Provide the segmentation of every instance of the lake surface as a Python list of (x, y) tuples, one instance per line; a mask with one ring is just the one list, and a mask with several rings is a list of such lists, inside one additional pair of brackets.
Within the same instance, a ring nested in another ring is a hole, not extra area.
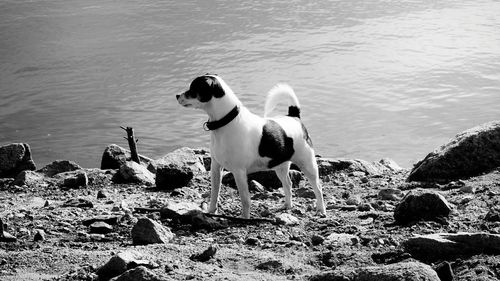
[(436, 1), (432, 0), (314, 1), (148, 1), (0, 0), (0, 145), (15, 142), (29, 142), (38, 167), (57, 159), (73, 160), (85, 167), (99, 167), (102, 153), (107, 144), (115, 143), (128, 148), (121, 125), (135, 128), (140, 153), (155, 158), (181, 146), (208, 146), (209, 136), (201, 127), (207, 117), (201, 112), (180, 107), (173, 96), (185, 90), (194, 77), (208, 72), (220, 74), (252, 111), (262, 114), (265, 94), (276, 82), (287, 82), (293, 86), (301, 102), (303, 119), (311, 134), (317, 154), (324, 156), (358, 158), (373, 161), (385, 157), (392, 158), (402, 166), (408, 167), (461, 131), (479, 124), (500, 118), (500, 1)]

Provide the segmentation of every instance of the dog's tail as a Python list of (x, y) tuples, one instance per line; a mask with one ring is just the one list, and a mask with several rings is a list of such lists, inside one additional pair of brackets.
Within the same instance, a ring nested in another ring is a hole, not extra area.
[(264, 117), (268, 117), (269, 115), (280, 102), (285, 102), (288, 106), (288, 116), (300, 118), (300, 105), (297, 97), (293, 90), (289, 85), (285, 84), (278, 84), (272, 88), (268, 93), (266, 100), (264, 113)]

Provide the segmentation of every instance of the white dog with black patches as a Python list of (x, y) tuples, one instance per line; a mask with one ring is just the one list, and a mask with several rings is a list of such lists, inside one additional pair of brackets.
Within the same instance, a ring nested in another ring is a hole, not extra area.
[[(310, 181), (316, 197), (316, 209), (319, 214), (325, 215), (325, 208), (315, 155), (309, 135), (300, 118), (300, 106), (297, 98), (292, 88), (285, 84), (279, 84), (270, 90), (265, 103), (265, 117), (263, 118), (252, 113), (244, 106), (220, 76), (208, 74), (196, 78), (192, 82), (188, 91), (176, 96), (178, 103), (185, 107), (191, 107), (204, 110), (210, 118), (205, 124), (205, 129), (211, 131), (211, 197), (208, 212), (216, 213), (218, 203), (222, 169), (224, 168), (233, 173), (241, 200), (242, 206), (242, 217), (250, 218), (250, 196), (248, 188), (247, 174), (263, 170), (273, 169), (282, 183), (285, 193), (285, 208), (289, 210), (292, 206), (291, 180), (289, 176), (289, 170), (291, 162), (295, 163)], [(288, 103), (288, 115), (269, 118), (268, 116), (278, 103), (283, 101)]]

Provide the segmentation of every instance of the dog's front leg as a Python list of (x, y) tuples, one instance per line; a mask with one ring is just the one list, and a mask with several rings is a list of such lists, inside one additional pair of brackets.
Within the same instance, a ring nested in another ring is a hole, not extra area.
[(208, 211), (210, 213), (215, 213), (217, 209), (220, 189), (221, 181), (221, 177), (222, 167), (212, 156), (211, 161), (211, 192), (210, 205)]
[(244, 170), (241, 170), (237, 171), (233, 171), (233, 173), (237, 186), (241, 201), (242, 207), (242, 212), (241, 216), (246, 219), (250, 218), (250, 197), (247, 179), (247, 172)]

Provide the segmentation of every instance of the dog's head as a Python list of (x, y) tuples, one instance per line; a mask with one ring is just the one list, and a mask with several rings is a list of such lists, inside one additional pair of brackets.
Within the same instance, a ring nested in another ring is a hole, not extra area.
[(185, 92), (180, 95), (175, 95), (179, 103), (180, 104), (185, 107), (204, 108), (206, 104), (210, 102), (214, 99), (219, 99), (225, 96), (225, 90), (223, 86), (219, 77), (211, 74), (208, 74), (195, 78), (190, 85), (189, 89)]

